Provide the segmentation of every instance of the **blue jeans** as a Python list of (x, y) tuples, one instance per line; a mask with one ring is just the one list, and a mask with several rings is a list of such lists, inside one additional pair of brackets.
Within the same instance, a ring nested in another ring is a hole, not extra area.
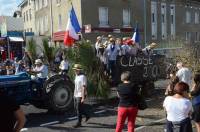
[(108, 63), (108, 67), (109, 73), (107, 74), (111, 75), (111, 76), (113, 80), (115, 76), (116, 62), (115, 60), (109, 60)]
[(179, 122), (172, 122), (167, 120), (166, 126), (167, 132), (174, 132), (174, 131), (176, 128), (179, 129), (179, 132), (192, 132), (193, 130), (192, 131), (192, 126), (190, 118), (187, 118)]

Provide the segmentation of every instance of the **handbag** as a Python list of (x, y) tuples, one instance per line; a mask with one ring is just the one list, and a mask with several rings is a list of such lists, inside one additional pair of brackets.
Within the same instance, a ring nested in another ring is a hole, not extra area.
[(197, 105), (200, 104), (200, 95), (197, 96), (192, 99), (192, 103), (193, 105)]

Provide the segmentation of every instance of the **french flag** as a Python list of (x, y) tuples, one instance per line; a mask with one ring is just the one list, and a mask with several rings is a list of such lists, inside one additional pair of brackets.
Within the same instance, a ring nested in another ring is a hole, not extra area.
[(72, 5), (72, 9), (71, 9), (67, 25), (66, 30), (66, 32), (64, 38), (64, 44), (67, 46), (71, 47), (77, 39), (78, 40), (79, 40), (79, 36), (78, 34), (81, 30), (77, 17), (74, 10), (73, 6)]
[(132, 39), (135, 43), (139, 43), (140, 41), (139, 31), (137, 27), (136, 26), (135, 31), (133, 35)]

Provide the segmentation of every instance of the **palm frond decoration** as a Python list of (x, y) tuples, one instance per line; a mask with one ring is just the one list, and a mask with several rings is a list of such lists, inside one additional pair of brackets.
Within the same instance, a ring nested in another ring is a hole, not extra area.
[(58, 47), (53, 47), (49, 46), (49, 44), (48, 39), (43, 39), (43, 46), (42, 44), (43, 48), (42, 47), (43, 51), (43, 52), (46, 60), (49, 65), (52, 66), (53, 64), (53, 62), (55, 58), (55, 56), (59, 49)]
[[(72, 65), (75, 63), (80, 63), (83, 67), (85, 72), (88, 79), (88, 95), (90, 96), (101, 97), (105, 98), (109, 96), (110, 91), (109, 87), (109, 83), (106, 80), (103, 71), (103, 67), (102, 69), (101, 64), (97, 57), (95, 55), (94, 48), (90, 42), (80, 41), (81, 42), (77, 43), (76, 44), (73, 48), (67, 49), (66, 54), (69, 60)], [(70, 68), (69, 74), (72, 78), (73, 76), (73, 72)]]
[(29, 40), (28, 43), (27, 48), (28, 52), (30, 55), (32, 61), (36, 59), (37, 57), (37, 46), (35, 40), (33, 38)]

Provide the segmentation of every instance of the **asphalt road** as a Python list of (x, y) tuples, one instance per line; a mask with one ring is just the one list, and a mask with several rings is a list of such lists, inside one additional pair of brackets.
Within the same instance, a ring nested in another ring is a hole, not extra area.
[[(91, 106), (87, 106), (90, 111), (92, 118), (87, 122), (89, 123), (85, 123), (83, 118), (83, 127), (76, 129), (72, 128), (72, 127), (76, 122), (76, 117), (74, 112), (72, 111), (65, 113), (67, 114), (61, 115), (55, 115), (48, 113), (48, 111), (40, 109), (38, 109), (33, 106), (22, 106), (22, 107), (26, 114), (27, 120), (26, 126), (22, 131), (35, 132), (77, 132), (81, 131), (92, 132), (98, 131), (99, 132), (113, 132), (115, 129), (116, 124), (117, 106), (117, 101), (112, 100), (111, 103), (106, 104), (108, 105), (100, 106), (102, 105), (93, 107)], [(151, 122), (159, 120), (163, 118), (163, 113), (162, 108), (158, 108), (157, 106), (153, 106), (155, 107), (151, 107), (144, 111), (139, 111), (138, 116), (136, 121), (136, 125), (137, 131), (140, 131), (145, 128), (141, 127)], [(158, 99), (156, 100), (149, 100), (149, 105), (152, 101), (157, 104)], [(125, 129), (126, 131), (126, 127), (125, 125)]]
[[(76, 116), (73, 110), (67, 112), (63, 115), (54, 115), (50, 113), (49, 114), (47, 110), (39, 109), (38, 109), (31, 105), (26, 106), (22, 106), (22, 107), (26, 114), (27, 122), (25, 127), (22, 131), (35, 132), (80, 132), (78, 131), (94, 132), (98, 130), (98, 132), (113, 132), (115, 129), (116, 124), (117, 106), (118, 101), (116, 100), (111, 100), (111, 101), (104, 105), (90, 106), (88, 105), (87, 107), (90, 111), (92, 118), (87, 122), (89, 123), (84, 123), (84, 118), (83, 121), (83, 127), (76, 129), (72, 128), (72, 127), (76, 122)], [(141, 127), (151, 122), (159, 120), (163, 118), (163, 112), (162, 108), (158, 105), (157, 105), (162, 99), (163, 98), (158, 98), (156, 99), (152, 99), (148, 100), (149, 104), (149, 106), (152, 105), (147, 110), (143, 111), (139, 111), (138, 116), (136, 121), (136, 125), (137, 131), (140, 131), (145, 128)], [(126, 127), (125, 125), (125, 129), (126, 131)]]
[[(22, 107), (26, 115), (27, 120), (24, 129), (21, 131), (26, 132), (98, 132), (115, 132), (118, 99), (110, 99), (102, 104), (94, 105), (87, 105), (87, 109), (91, 114), (91, 119), (87, 122), (89, 123), (85, 123), (83, 118), (83, 120), (82, 127), (76, 129), (72, 127), (76, 122), (76, 116), (73, 110), (67, 112), (63, 115), (55, 115), (50, 113), (49, 114), (47, 110), (35, 108), (35, 107), (31, 105), (23, 106)], [(156, 85), (157, 89), (151, 98), (147, 99), (148, 104), (149, 108), (143, 111), (139, 111), (138, 114), (136, 121), (136, 127), (135, 131), (138, 132), (163, 132), (164, 130), (165, 118), (165, 113), (162, 107), (162, 103), (164, 99), (164, 88), (166, 84), (167, 83), (162, 81), (157, 84)], [(125, 125), (123, 130), (127, 131), (127, 126)]]

